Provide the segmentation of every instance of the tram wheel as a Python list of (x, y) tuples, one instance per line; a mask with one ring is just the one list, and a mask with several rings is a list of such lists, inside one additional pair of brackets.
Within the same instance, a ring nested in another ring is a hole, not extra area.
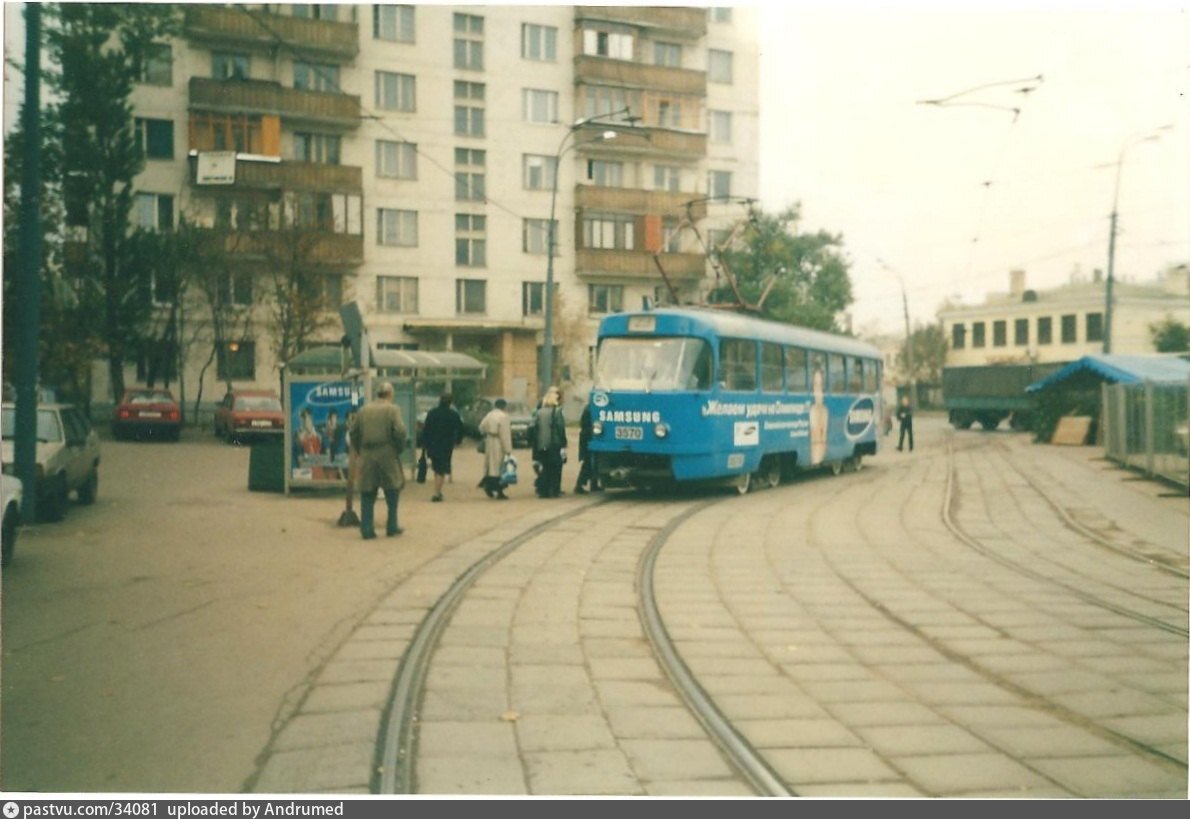
[(738, 477), (735, 483), (736, 492), (740, 495), (745, 495), (751, 490), (752, 478), (751, 473), (745, 472)]
[(845, 463), (848, 472), (859, 472), (862, 468), (862, 455), (857, 454), (847, 460)]
[(775, 488), (780, 484), (781, 478), (781, 468), (780, 461), (776, 458), (769, 458), (767, 462), (762, 464), (761, 469), (758, 476), (764, 486), (768, 488)]
[(840, 475), (843, 472), (844, 464), (842, 461), (835, 461), (830, 464), (830, 468), (833, 475), (836, 476)]

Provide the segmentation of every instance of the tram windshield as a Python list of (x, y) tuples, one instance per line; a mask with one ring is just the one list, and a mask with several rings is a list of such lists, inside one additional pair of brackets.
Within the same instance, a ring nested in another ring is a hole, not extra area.
[(632, 338), (612, 337), (604, 339), (600, 347), (596, 366), (595, 383), (596, 389), (655, 391), (681, 391), (709, 389), (712, 379), (712, 354), (708, 343), (701, 339), (689, 337), (664, 337)]

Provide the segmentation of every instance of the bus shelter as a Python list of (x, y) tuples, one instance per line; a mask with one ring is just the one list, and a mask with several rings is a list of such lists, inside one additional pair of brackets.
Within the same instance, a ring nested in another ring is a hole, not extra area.
[(418, 424), (443, 391), (456, 389), (459, 382), (482, 382), (486, 376), (485, 365), (467, 354), (449, 351), (393, 350), (380, 349), (370, 353), (367, 367), (357, 367), (350, 348), (327, 345), (306, 350), (289, 361), (282, 371), (282, 392), (285, 415), (284, 489), (287, 494), (294, 488), (345, 487), (350, 474), (346, 430), (354, 412), (374, 397), (376, 387), (385, 380), (394, 386), (394, 401), (400, 409), (409, 433), (409, 449), (413, 448)]

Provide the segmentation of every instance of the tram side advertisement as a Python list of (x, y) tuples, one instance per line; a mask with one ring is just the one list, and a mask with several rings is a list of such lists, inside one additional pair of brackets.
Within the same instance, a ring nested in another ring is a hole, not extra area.
[(291, 485), (341, 484), (347, 480), (349, 466), (347, 431), (351, 416), (361, 404), (360, 394), (354, 382), (347, 380), (303, 380), (293, 379), (288, 385), (287, 419), (289, 431), (289, 481)]

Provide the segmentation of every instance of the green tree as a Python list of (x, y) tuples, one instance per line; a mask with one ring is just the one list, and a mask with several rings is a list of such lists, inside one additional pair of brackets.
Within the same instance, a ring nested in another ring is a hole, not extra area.
[(759, 315), (782, 322), (823, 330), (840, 331), (836, 318), (853, 300), (848, 263), (842, 253), (842, 237), (825, 232), (799, 233), (800, 207), (794, 206), (774, 215), (755, 210), (730, 247), (712, 250), (712, 254), (735, 280), (735, 288), (729, 282), (716, 287), (710, 294), (710, 302), (723, 304), (744, 302), (743, 307), (759, 308)]
[(1190, 351), (1190, 326), (1177, 321), (1171, 316), (1166, 316), (1163, 320), (1150, 325), (1149, 329), (1152, 342), (1157, 352), (1181, 352)]
[(915, 327), (911, 335), (913, 371), (909, 372), (907, 364), (907, 345), (902, 345), (898, 355), (898, 364), (902, 371), (916, 383), (941, 383), (941, 372), (946, 360), (948, 345), (942, 326), (937, 323), (923, 325), (919, 323)]
[(342, 284), (343, 278), (327, 271), (327, 264), (323, 261), (329, 233), (315, 228), (291, 225), (258, 237), (267, 262), (264, 278), (266, 316), (265, 323), (272, 337), (275, 360), (283, 364), (303, 350), (310, 342), (322, 339), (329, 330), (341, 326), (337, 311), (345, 294), (335, 292), (332, 282)]
[(61, 157), (56, 173), (62, 181), (67, 231), (80, 242), (67, 260), (68, 269), (84, 284), (78, 288), (82, 307), (98, 316), (99, 349), (106, 355), (113, 391), (117, 397), (124, 391), (123, 364), (137, 349), (146, 324), (152, 317), (152, 305), (138, 297), (142, 287), (132, 263), (134, 249), (129, 230), (134, 178), (144, 167), (144, 152), (136, 133), (130, 97), (153, 42), (178, 31), (179, 15), (175, 6), (155, 4), (60, 3), (47, 7), (46, 45), (49, 64), (47, 79), (57, 101), (52, 108), (60, 125)]

